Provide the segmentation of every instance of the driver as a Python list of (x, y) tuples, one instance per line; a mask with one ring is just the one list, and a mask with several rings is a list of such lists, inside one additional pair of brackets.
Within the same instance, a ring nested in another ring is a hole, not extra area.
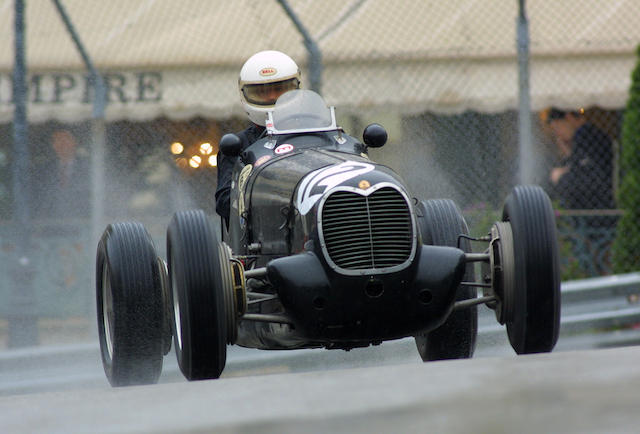
[[(267, 112), (273, 108), (278, 97), (287, 91), (300, 88), (301, 73), (296, 63), (283, 52), (269, 50), (259, 52), (250, 57), (244, 64), (241, 70), (238, 83), (242, 105), (252, 124), (246, 129), (236, 134), (241, 140), (243, 150), (259, 139), (264, 132), (267, 116)], [(220, 153), (218, 157), (217, 189), (215, 194), (216, 202), (216, 211), (225, 221), (228, 228), (230, 211), (230, 194), (232, 171), (237, 158), (224, 156)]]

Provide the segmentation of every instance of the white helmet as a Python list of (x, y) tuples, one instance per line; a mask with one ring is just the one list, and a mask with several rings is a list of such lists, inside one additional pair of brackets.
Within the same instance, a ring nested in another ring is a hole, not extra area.
[(256, 124), (264, 126), (267, 118), (267, 111), (273, 108), (278, 97), (285, 92), (300, 88), (300, 71), (296, 63), (283, 52), (269, 50), (259, 52), (250, 57), (244, 64), (240, 72), (239, 83), (241, 102), (250, 120)]

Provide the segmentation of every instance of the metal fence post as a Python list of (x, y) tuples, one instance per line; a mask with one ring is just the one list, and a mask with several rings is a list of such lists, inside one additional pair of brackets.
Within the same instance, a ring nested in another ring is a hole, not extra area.
[(517, 36), (519, 99), (518, 117), (519, 133), (519, 178), (518, 182), (522, 184), (529, 184), (533, 183), (533, 168), (535, 163), (533, 160), (531, 118), (529, 78), (529, 31), (528, 20), (526, 14), (526, 0), (519, 0), (519, 10), (517, 20)]
[[(105, 81), (95, 67), (60, 0), (53, 0), (61, 18), (81, 57), (89, 73), (95, 94), (94, 99), (92, 117), (91, 184), (91, 221), (90, 236), (86, 246), (87, 251), (90, 255), (95, 247), (103, 226), (104, 212), (104, 185), (106, 133), (105, 111), (107, 102)], [(95, 310), (93, 304), (95, 300), (93, 296), (89, 298), (88, 312), (90, 317)]]
[(15, 0), (15, 59), (13, 77), (14, 116), (13, 121), (13, 147), (14, 159), (12, 171), (13, 197), (14, 208), (13, 213), (13, 230), (15, 250), (12, 271), (13, 284), (10, 293), (8, 321), (8, 347), (35, 346), (38, 342), (38, 326), (37, 309), (33, 284), (33, 265), (31, 257), (31, 220), (30, 209), (31, 189), (29, 173), (28, 131), (27, 108), (27, 70), (25, 56), (25, 0)]
[(322, 71), (323, 67), (322, 62), (322, 54), (318, 46), (286, 0), (277, 0), (281, 5), (296, 27), (302, 36), (304, 41), (304, 44), (308, 52), (308, 57), (310, 77), (310, 89), (321, 95), (322, 79)]

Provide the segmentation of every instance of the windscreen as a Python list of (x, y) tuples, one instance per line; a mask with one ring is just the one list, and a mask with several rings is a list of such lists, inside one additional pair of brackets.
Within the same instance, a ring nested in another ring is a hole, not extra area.
[(293, 130), (328, 127), (332, 125), (332, 119), (330, 110), (321, 96), (314, 92), (309, 90), (293, 90), (286, 93), (279, 97), (276, 103), (273, 113), (274, 128), (281, 131), (288, 130)]

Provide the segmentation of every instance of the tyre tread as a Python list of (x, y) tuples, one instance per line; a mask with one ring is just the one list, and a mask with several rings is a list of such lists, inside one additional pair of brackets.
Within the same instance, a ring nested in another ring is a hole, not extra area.
[[(443, 325), (425, 335), (416, 335), (416, 342), (420, 355), (424, 361), (464, 358), (471, 358), (475, 349), (477, 332), (477, 307), (472, 307), (467, 309), (451, 313)], [(467, 224), (456, 204), (451, 199), (432, 199), (420, 203), (424, 214), (422, 228), (423, 243), (443, 246), (458, 247), (458, 235), (469, 233)], [(476, 289), (472, 287), (459, 287), (456, 296), (456, 300), (462, 300), (476, 297)], [(468, 264), (464, 275), (463, 280), (474, 280), (473, 264)], [(461, 248), (468, 253), (471, 247), (468, 239), (462, 239)]]
[(560, 289), (557, 238), (554, 213), (549, 198), (539, 186), (517, 186), (507, 199), (502, 218), (511, 221), (516, 246), (516, 270), (518, 286), (526, 291), (526, 296), (516, 303), (516, 311), (513, 321), (506, 324), (510, 342), (518, 354), (525, 354), (551, 351), (557, 342), (560, 324)]
[[(190, 210), (176, 213), (169, 227), (168, 236), (168, 250), (173, 255), (181, 255), (182, 276), (179, 280), (184, 283), (185, 296), (181, 304), (186, 303), (184, 320), (187, 324), (186, 331), (183, 327), (183, 347), (182, 354), (178, 354), (179, 365), (186, 378), (190, 380), (212, 379), (220, 376), (226, 362), (226, 324), (224, 320), (224, 303), (220, 281), (220, 266), (217, 251), (218, 247), (215, 233), (206, 214), (200, 210)], [(176, 344), (176, 353), (181, 352)]]
[[(156, 268), (156, 259), (155, 248), (150, 236), (142, 224), (135, 222), (121, 222), (108, 225), (98, 245), (96, 268), (96, 288), (98, 321), (103, 365), (108, 379), (113, 386), (123, 386), (137, 384), (153, 384), (157, 382), (162, 369), (163, 346), (162, 329), (164, 311), (161, 292), (159, 272)], [(114, 308), (113, 354), (111, 360), (105, 347), (102, 305), (102, 268), (105, 262), (109, 268)]]

